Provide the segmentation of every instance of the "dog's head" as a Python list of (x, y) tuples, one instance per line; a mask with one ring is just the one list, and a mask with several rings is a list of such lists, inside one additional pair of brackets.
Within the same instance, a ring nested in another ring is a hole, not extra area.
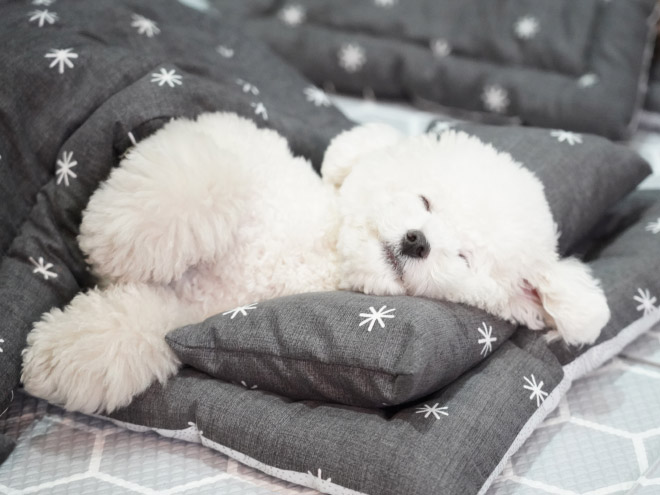
[(473, 138), (457, 133), (440, 143), (432, 136), (405, 137), (390, 127), (378, 125), (368, 125), (351, 130), (335, 139), (326, 153), (322, 171), (324, 180), (337, 187), (342, 218), (338, 247), (343, 267), (342, 280), (343, 288), (378, 294), (408, 294), (457, 300), (456, 294), (493, 289), (483, 277), (474, 277), (476, 267), (483, 274), (490, 260), (486, 252), (475, 258), (475, 250), (485, 243), (479, 230), (465, 227), (475, 225), (474, 215), (479, 215), (476, 205), (472, 206), (466, 190), (456, 190), (455, 186), (460, 180), (469, 181), (475, 167), (461, 167), (461, 162), (497, 160), (497, 151)]
[(407, 294), (470, 304), (536, 329), (551, 325), (556, 327), (567, 342), (576, 343), (593, 342), (609, 317), (605, 296), (586, 266), (576, 261), (559, 262), (556, 251), (557, 231), (540, 181), (510, 156), (465, 133), (450, 131), (443, 133), (439, 139), (431, 135), (405, 137), (392, 128), (381, 125), (366, 125), (343, 133), (332, 142), (325, 155), (322, 170), (323, 180), (337, 188), (341, 217), (338, 246), (342, 269), (342, 288), (380, 295)]

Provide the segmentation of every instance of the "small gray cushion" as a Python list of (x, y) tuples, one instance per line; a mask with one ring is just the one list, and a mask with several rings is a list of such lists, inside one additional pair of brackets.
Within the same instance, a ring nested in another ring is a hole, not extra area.
[(349, 292), (330, 292), (295, 295), (258, 303), (251, 309), (236, 310), (214, 316), (201, 323), (175, 330), (166, 337), (170, 345), (182, 362), (223, 380), (278, 393), (294, 399), (313, 399), (367, 407), (380, 407), (408, 402), (445, 386), (498, 347), (513, 333), (515, 327), (484, 312), (462, 305), (411, 297), (377, 297)]
[[(294, 399), (314, 399), (368, 407), (400, 404), (421, 397), (446, 385), (479, 362), (513, 333), (515, 327), (477, 309), (460, 305), (409, 297), (376, 297), (346, 292), (299, 295), (276, 299), (211, 317), (203, 323), (184, 327), (169, 334), (168, 341), (182, 362), (221, 379), (278, 393)], [(565, 252), (591, 229), (606, 209), (635, 187), (650, 172), (647, 163), (633, 152), (599, 137), (539, 129), (462, 124), (454, 125), (507, 152), (536, 173), (544, 184), (549, 203), (561, 232), (560, 246)], [(447, 126), (437, 122), (431, 129), (440, 133)]]

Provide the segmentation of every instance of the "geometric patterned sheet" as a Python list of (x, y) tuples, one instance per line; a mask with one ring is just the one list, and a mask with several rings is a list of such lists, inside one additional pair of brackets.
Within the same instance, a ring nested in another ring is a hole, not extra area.
[(612, 494), (660, 494), (660, 324), (634, 342), (618, 357), (574, 383), (559, 406), (531, 436), (513, 457), (503, 472), (487, 493), (488, 495), (577, 494), (601, 495)]
[[(0, 431), (17, 440), (16, 449), (0, 468), (0, 493), (18, 495), (30, 493), (49, 494), (135, 494), (311, 495), (319, 492), (277, 479), (238, 463), (222, 454), (197, 444), (163, 437), (152, 432), (142, 433), (128, 431), (104, 420), (66, 411), (19, 392), (8, 409), (0, 418)], [(660, 493), (660, 324), (634, 342), (617, 358), (575, 382), (559, 406), (531, 436), (514, 456), (486, 495), (586, 494), (593, 495), (648, 495)]]

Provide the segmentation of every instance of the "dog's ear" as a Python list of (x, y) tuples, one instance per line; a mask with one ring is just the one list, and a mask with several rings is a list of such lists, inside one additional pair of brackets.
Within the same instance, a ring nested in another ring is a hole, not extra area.
[(588, 266), (576, 259), (571, 258), (553, 262), (521, 281), (519, 293), (511, 299), (511, 308), (515, 318), (527, 324), (528, 328), (537, 329), (545, 327), (554, 328), (565, 342), (572, 345), (591, 344), (597, 339), (601, 331), (610, 319), (610, 312), (606, 298), (598, 282), (591, 274)]
[(321, 174), (324, 181), (338, 188), (350, 172), (358, 158), (374, 151), (392, 146), (402, 139), (403, 135), (392, 127), (384, 124), (373, 123), (355, 127), (336, 136), (330, 143), (325, 153), (321, 169)]

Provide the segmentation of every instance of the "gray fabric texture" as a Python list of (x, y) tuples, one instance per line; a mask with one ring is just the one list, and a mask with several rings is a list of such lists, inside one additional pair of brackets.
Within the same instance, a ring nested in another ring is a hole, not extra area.
[(5, 435), (0, 435), (0, 464), (10, 455), (13, 450), (15, 446), (14, 440), (10, 438)]
[(540, 127), (560, 128), (603, 135), (612, 139), (626, 138), (634, 131), (635, 117), (643, 101), (653, 40), (656, 0), (634, 0), (627, 2), (605, 2), (598, 0), (566, 0), (551, 2), (540, 0), (457, 1), (447, 0), (386, 0), (382, 1), (326, 0), (248, 0), (238, 13), (230, 0), (211, 0), (216, 15), (247, 17), (246, 28), (264, 39), (280, 54), (318, 84), (352, 94), (403, 99), (469, 119), (500, 123), (518, 123)]
[[(276, 468), (315, 474), (321, 468), (323, 479), (331, 478), (334, 484), (364, 493), (383, 495), (446, 493), (477, 493), (537, 408), (553, 391), (563, 376), (563, 367), (588, 350), (598, 349), (647, 312), (657, 311), (657, 298), (640, 307), (640, 290), (654, 297), (660, 295), (660, 259), (657, 255), (660, 233), (654, 233), (653, 225), (660, 225), (660, 190), (634, 194), (611, 211), (588, 249), (592, 269), (602, 282), (614, 315), (595, 346), (568, 350), (560, 342), (548, 346), (541, 333), (520, 329), (488, 358), (443, 389), (413, 403), (378, 410), (336, 405), (315, 401), (296, 401), (256, 388), (250, 383), (224, 383), (187, 367), (164, 386), (156, 384), (126, 408), (112, 415), (117, 420), (159, 428), (184, 429), (193, 421), (206, 438)], [(386, 340), (389, 334), (383, 330), (374, 336)]]
[(654, 56), (650, 72), (648, 92), (645, 104), (645, 108), (650, 111), (660, 113), (660, 40), (657, 40), (656, 43)]
[[(166, 339), (182, 362), (223, 380), (278, 393), (293, 399), (321, 400), (365, 407), (381, 407), (399, 404), (424, 396), (445, 386), (499, 347), (515, 331), (515, 326), (474, 308), (456, 304), (411, 297), (373, 297), (348, 291), (297, 295), (262, 302), (244, 315), (219, 314), (201, 323), (172, 331)], [(369, 315), (384, 314), (380, 319)]]
[[(312, 85), (258, 41), (243, 37), (238, 29), (169, 0), (157, 4), (107, 0), (83, 3), (70, 0), (60, 0), (48, 10), (58, 15), (53, 23), (30, 20), (36, 7), (24, 2), (0, 1), (0, 66), (0, 116), (0, 277), (0, 404), (0, 412), (6, 407), (12, 389), (18, 384), (21, 358), (27, 332), (40, 315), (52, 307), (65, 305), (78, 291), (94, 284), (75, 241), (80, 215), (90, 195), (132, 143), (154, 132), (173, 117), (192, 117), (206, 111), (232, 111), (253, 119), (261, 126), (273, 128), (288, 138), (293, 151), (309, 157), (317, 169), (330, 138), (353, 125), (334, 106), (316, 106), (304, 93)], [(156, 22), (157, 33), (138, 32), (135, 14)], [(55, 49), (69, 49), (76, 57), (66, 58), (71, 65), (46, 57)], [(180, 77), (169, 82), (161, 78), (163, 72)], [(255, 113), (259, 103), (263, 103), (268, 115)], [(69, 173), (61, 171), (66, 163), (73, 164)]]
[[(523, 377), (532, 373), (544, 382), (545, 390), (551, 390), (562, 377), (561, 367), (540, 339), (522, 336), (504, 343), (488, 360), (464, 375), (443, 390), (405, 408), (386, 410), (364, 409), (312, 401), (292, 401), (277, 395), (215, 380), (192, 369), (185, 369), (164, 387), (155, 385), (125, 409), (111, 416), (125, 422), (172, 429), (186, 428), (191, 419), (205, 437), (272, 466), (303, 473), (321, 471), (324, 479), (331, 478), (333, 483), (369, 494), (386, 495), (444, 493), (476, 493), (487, 475), (496, 465), (512, 436), (536, 409), (536, 402), (529, 400)], [(427, 414), (427, 406), (439, 412)]]

